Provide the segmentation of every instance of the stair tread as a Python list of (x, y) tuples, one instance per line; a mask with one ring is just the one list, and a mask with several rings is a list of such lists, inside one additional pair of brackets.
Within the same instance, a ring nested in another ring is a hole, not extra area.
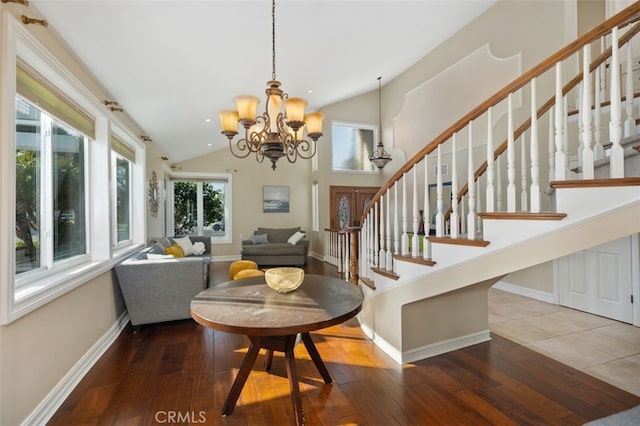
[(364, 277), (360, 277), (360, 281), (365, 285), (373, 290), (376, 290), (375, 284), (373, 280)]
[[(372, 267), (371, 270), (376, 273), (378, 274), (394, 280), (398, 280), (399, 276), (396, 274), (387, 270), (376, 267)], [(373, 280), (369, 280), (372, 284), (373, 284)], [(371, 288), (375, 289), (375, 285)]]
[(397, 254), (399, 255), (393, 255), (394, 259), (410, 262), (427, 266), (433, 266), (437, 263), (429, 259), (427, 260), (426, 260), (422, 258), (418, 258), (410, 256), (405, 256)]
[(482, 212), (477, 215), (483, 219), (496, 219), (519, 220), (559, 220), (564, 219), (567, 215), (566, 213), (544, 212), (537, 213), (525, 212)]
[(582, 188), (605, 187), (628, 186), (633, 186), (640, 185), (640, 177), (626, 177), (622, 178), (615, 178), (593, 179), (552, 181), (548, 184), (553, 188)]
[(491, 242), (481, 239), (454, 238), (452, 238), (449, 236), (443, 237), (439, 237), (431, 236), (427, 239), (433, 243), (451, 244), (456, 245), (472, 246), (483, 247), (487, 246)]

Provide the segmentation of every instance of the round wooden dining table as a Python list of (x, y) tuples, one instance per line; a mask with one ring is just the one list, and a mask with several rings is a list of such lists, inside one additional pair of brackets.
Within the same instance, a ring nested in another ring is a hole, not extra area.
[(294, 356), (294, 348), (298, 334), (325, 383), (331, 383), (332, 379), (308, 332), (339, 324), (355, 316), (362, 309), (363, 297), (362, 290), (357, 286), (340, 279), (319, 275), (308, 274), (299, 288), (289, 293), (281, 294), (268, 287), (263, 276), (231, 281), (216, 285), (199, 293), (191, 303), (191, 314), (194, 320), (203, 326), (223, 332), (246, 335), (251, 342), (222, 409), (222, 416), (231, 414), (261, 349), (266, 349), (265, 368), (269, 372), (274, 351), (284, 352), (286, 367), (297, 424), (305, 424)]

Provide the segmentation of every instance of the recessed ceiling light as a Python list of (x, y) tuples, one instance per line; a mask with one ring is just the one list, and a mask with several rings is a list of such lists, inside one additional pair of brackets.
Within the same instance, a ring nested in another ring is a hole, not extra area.
[(208, 143), (208, 146), (212, 146), (212, 143)]
[(307, 93), (310, 94), (314, 91), (311, 89), (310, 90), (309, 89)]
[(213, 121), (212, 120), (211, 118), (208, 118), (204, 121), (209, 122)]

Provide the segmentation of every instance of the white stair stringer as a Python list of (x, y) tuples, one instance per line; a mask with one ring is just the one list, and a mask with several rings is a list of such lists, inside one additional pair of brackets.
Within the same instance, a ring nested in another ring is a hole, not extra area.
[(557, 221), (523, 220), (483, 220), (484, 239), (490, 242), (486, 248), (444, 244), (433, 244), (433, 259), (437, 264), (429, 267), (401, 261), (397, 262), (399, 279), (395, 281), (378, 275), (374, 276), (376, 291), (363, 287), (365, 302), (359, 318), (365, 330), (378, 346), (401, 364), (441, 353), (430, 350), (441, 342), (447, 342), (441, 346), (451, 350), (469, 345), (470, 337), (482, 335), (488, 340), (488, 289), (506, 274), (558, 258), (585, 249), (640, 232), (640, 185), (596, 188), (560, 188), (556, 192), (557, 211), (568, 214), (565, 219)]

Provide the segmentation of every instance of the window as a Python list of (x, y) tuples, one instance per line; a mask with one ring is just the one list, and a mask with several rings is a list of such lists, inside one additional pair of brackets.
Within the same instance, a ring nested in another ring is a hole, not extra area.
[(374, 150), (378, 132), (377, 126), (349, 123), (333, 122), (332, 127), (332, 167), (333, 171), (355, 172), (376, 172), (374, 165), (369, 161), (368, 157)]
[(132, 211), (131, 213), (132, 199), (131, 183), (132, 175), (132, 166), (135, 162), (135, 150), (125, 143), (115, 135), (111, 135), (112, 163), (112, 170), (111, 174), (114, 180), (114, 194), (112, 198), (113, 214), (115, 218), (114, 223), (115, 228), (113, 233), (114, 239), (114, 246), (118, 247), (130, 242), (132, 237), (131, 232)]
[(231, 204), (230, 195), (230, 177), (215, 176), (198, 178), (180, 177), (174, 176), (172, 181), (173, 209), (173, 235), (202, 235), (212, 237), (212, 242), (227, 242), (231, 240), (230, 221), (230, 208)]
[(317, 232), (319, 229), (319, 185), (317, 181), (312, 182), (312, 230)]
[(40, 270), (49, 270), (70, 259), (87, 253), (85, 182), (85, 137), (73, 129), (61, 123), (18, 96), (16, 102), (16, 201), (15, 270), (17, 275)]
[[(144, 158), (145, 147), (131, 131), (110, 120), (103, 104), (66, 69), (13, 17), (5, 14), (3, 18), (3, 32), (9, 36), (3, 39), (3, 71), (0, 75), (0, 93), (4, 107), (0, 113), (2, 140), (0, 147), (0, 192), (6, 196), (0, 206), (0, 243), (3, 254), (0, 259), (0, 322), (7, 324), (77, 287), (110, 270), (117, 259), (142, 246), (145, 241), (145, 215), (144, 163), (136, 164), (135, 157)], [(109, 149), (109, 129), (123, 135), (130, 141), (128, 153)]]

